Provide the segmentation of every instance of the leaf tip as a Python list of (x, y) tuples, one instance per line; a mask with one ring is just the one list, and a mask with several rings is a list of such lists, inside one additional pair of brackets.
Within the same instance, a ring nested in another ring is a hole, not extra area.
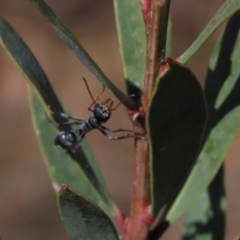
[(66, 189), (67, 191), (68, 189), (68, 185), (64, 184), (63, 183), (58, 193), (59, 195), (64, 193)]
[(60, 185), (58, 185), (55, 181), (54, 183), (53, 181), (52, 186), (56, 193), (58, 193), (59, 192), (61, 188)]

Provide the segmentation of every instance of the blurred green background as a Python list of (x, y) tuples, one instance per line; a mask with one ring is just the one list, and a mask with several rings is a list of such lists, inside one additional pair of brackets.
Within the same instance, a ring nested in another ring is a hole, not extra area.
[[(59, 219), (55, 196), (33, 131), (28, 101), (27, 87), (26, 82), (14, 66), (0, 47), (0, 190), (0, 240), (40, 240), (44, 239), (53, 240), (66, 240), (67, 236)], [(29, 1), (19, 0), (0, 0), (0, 13), (19, 33), (33, 52), (47, 74), (55, 90), (74, 115), (83, 118), (88, 118), (90, 114), (87, 109), (91, 101), (81, 77), (87, 79), (94, 96), (100, 92), (102, 87), (89, 73), (60, 39), (49, 24)], [(120, 88), (125, 91), (113, 10), (113, 0), (71, 0), (67, 1), (61, 0), (46, 0), (60, 18), (73, 32), (85, 48), (106, 74)], [(130, 206), (133, 177), (133, 140), (110, 141), (96, 131), (92, 131), (87, 138), (99, 163), (111, 196), (127, 215), (130, 210)], [(223, 2), (219, 0), (212, 1), (180, 0), (173, 1), (171, 10), (173, 26), (172, 56), (177, 57), (190, 45)], [(240, 209), (239, 205), (240, 197), (240, 133), (227, 156), (226, 167), (226, 188), (228, 200), (227, 225), (227, 240), (233, 239), (240, 231)], [(204, 83), (209, 57), (218, 35), (219, 30), (191, 61), (189, 65), (202, 83)], [(123, 106), (116, 110), (107, 124), (108, 128), (132, 128)], [(179, 239), (181, 228), (181, 220), (164, 234), (163, 239)], [(104, 97), (114, 96), (107, 90)]]

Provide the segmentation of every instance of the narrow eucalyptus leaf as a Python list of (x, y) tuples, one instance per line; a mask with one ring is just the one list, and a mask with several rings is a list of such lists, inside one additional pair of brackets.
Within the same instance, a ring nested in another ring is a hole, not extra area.
[(125, 79), (126, 79), (142, 89), (143, 81), (145, 72), (146, 62), (146, 33), (141, 9), (139, 0), (114, 0), (115, 13), (117, 25), (118, 34), (120, 45), (120, 49)]
[(240, 0), (225, 0), (225, 1), (204, 29), (193, 43), (180, 57), (179, 62), (184, 63), (188, 62), (191, 57), (196, 53), (207, 40), (217, 29), (220, 25), (232, 15), (240, 9)]
[[(88, 69), (100, 82), (113, 92), (116, 97), (121, 101), (126, 95), (115, 86), (107, 77), (102, 71), (99, 67), (89, 55), (83, 47), (69, 29), (60, 20), (55, 14), (51, 8), (42, 0), (30, 0), (38, 9), (43, 15), (52, 25), (60, 37), (68, 46), (73, 52), (76, 56)], [(123, 103), (126, 107), (131, 108), (134, 106), (133, 101), (132, 103), (131, 99), (127, 99)]]
[(189, 69), (181, 65), (171, 61), (169, 64), (169, 68), (162, 77), (158, 79), (149, 108), (148, 117), (148, 125), (150, 145), (150, 163), (152, 206), (152, 212), (155, 216), (160, 210), (180, 188), (186, 179), (190, 171), (196, 160), (199, 151), (206, 119), (206, 109), (202, 89), (196, 78)]
[(206, 142), (205, 143), (197, 162), (194, 166), (183, 188), (172, 206), (167, 214), (166, 218), (165, 218), (168, 223), (171, 224), (177, 220), (189, 207), (191, 207), (201, 194), (207, 187), (214, 177), (218, 171), (223, 161), (227, 151), (230, 147), (232, 143), (235, 138), (237, 132), (240, 128), (240, 107), (237, 107), (225, 116), (223, 118), (211, 131)]
[[(228, 45), (228, 50), (230, 54), (229, 58), (225, 59), (225, 64), (224, 62), (223, 68), (230, 67), (229, 70), (228, 75), (225, 80), (224, 83), (221, 88), (216, 100), (215, 104), (215, 108), (218, 109), (222, 106), (227, 99), (228, 97), (234, 89), (236, 85), (240, 75), (240, 11), (239, 11), (230, 19), (225, 31), (225, 36), (227, 33), (228, 37), (228, 38), (220, 37), (219, 42), (216, 46), (216, 48), (214, 52), (215, 53), (212, 57), (213, 59), (217, 59), (222, 55), (225, 53), (221, 50), (223, 45)], [(217, 68), (216, 67), (211, 65), (209, 68), (213, 70)], [(217, 78), (216, 80), (216, 85), (219, 80)]]
[(83, 195), (75, 192), (67, 187), (66, 185), (63, 185), (58, 195), (59, 207), (62, 219), (66, 230), (70, 240), (119, 240), (118, 234), (110, 218), (97, 206)]
[[(240, 75), (238, 63), (238, 59), (240, 56), (239, 47), (240, 11), (237, 11), (230, 19), (227, 24), (223, 33), (218, 41), (211, 57), (209, 69), (205, 85), (205, 91), (208, 108), (208, 119), (204, 139), (208, 142), (209, 133), (224, 116), (235, 107), (240, 105), (240, 101), (238, 92), (240, 88)], [(182, 239), (196, 238), (199, 239), (203, 239), (207, 236), (209, 240), (224, 239), (225, 231), (225, 202), (223, 176), (223, 166), (222, 166), (206, 191), (202, 194), (200, 198), (193, 206), (190, 210), (185, 223), (185, 231)], [(215, 138), (220, 138), (221, 134), (226, 144), (229, 139), (224, 137), (223, 133), (235, 136), (237, 132), (230, 131), (222, 126), (221, 132)], [(215, 145), (216, 149), (212, 149), (212, 156), (221, 149), (221, 145)], [(202, 210), (201, 206), (205, 204), (206, 208)], [(228, 148), (226, 148), (224, 154), (226, 155)], [(192, 180), (191, 184), (197, 186)], [(209, 169), (205, 169), (205, 175), (208, 170)], [(225, 156), (223, 155), (222, 162)], [(219, 167), (219, 165), (214, 166)], [(203, 198), (202, 196), (207, 196)]]
[(81, 167), (76, 161), (72, 161), (71, 157), (63, 151), (57, 148), (53, 143), (53, 141), (57, 133), (47, 119), (41, 103), (35, 92), (31, 90), (30, 93), (30, 98), (32, 110), (32, 114), (35, 130), (37, 134), (43, 155), (51, 177), (54, 189), (59, 189), (62, 184), (67, 184), (78, 191), (85, 195), (99, 206), (111, 216), (113, 216), (115, 212), (115, 208), (113, 204), (107, 195), (105, 187), (101, 187), (101, 192), (96, 190), (95, 186), (100, 183), (95, 182), (93, 183), (94, 178), (88, 178), (88, 176), (85, 172), (86, 169), (90, 168), (90, 163), (86, 163), (85, 167)]
[[(30, 50), (20, 37), (15, 31), (4, 19), (0, 17), (0, 43), (13, 62), (31, 86), (31, 90), (33, 117), (35, 120), (36, 133), (39, 138), (42, 148), (44, 157), (47, 163), (48, 169), (53, 181), (53, 184), (56, 188), (64, 183), (68, 184), (80, 191), (83, 189), (84, 194), (101, 206), (109, 213), (113, 214), (115, 208), (107, 194), (99, 169), (94, 159), (90, 149), (86, 143), (84, 143), (84, 149), (79, 148), (77, 152), (69, 156), (62, 151), (56, 148), (54, 144), (54, 140), (56, 133), (52, 124), (47, 121), (46, 115), (48, 114), (50, 119), (52, 117), (47, 106), (51, 106), (52, 111), (63, 112), (63, 109), (46, 75)], [(59, 122), (62, 119), (56, 118), (55, 121)], [(64, 130), (70, 130), (69, 127)], [(71, 157), (74, 161), (70, 161)]]
[(159, 225), (171, 225), (196, 202), (199, 197), (206, 189), (218, 172), (227, 153), (240, 128), (240, 100), (239, 96), (240, 86), (240, 75), (231, 91), (223, 104), (216, 110), (216, 102), (223, 87), (231, 74), (232, 64), (231, 57), (233, 54), (234, 47), (237, 43), (239, 29), (240, 13), (236, 12), (229, 21), (212, 55), (204, 89), (207, 106), (207, 115), (208, 117), (204, 134), (203, 141), (204, 144), (197, 162), (193, 168), (183, 188), (173, 204), (168, 210), (162, 224)]
[(169, 56), (171, 56), (171, 51), (172, 35), (172, 24), (171, 19), (169, 16), (167, 31), (166, 47), (166, 54), (167, 58)]
[(205, 192), (203, 192), (195, 204), (191, 208), (186, 217), (184, 227), (183, 235), (182, 240), (198, 239), (199, 240), (224, 240), (225, 232), (225, 214), (226, 206), (225, 201), (226, 203), (225, 195), (223, 179), (223, 167), (221, 167), (213, 181)]

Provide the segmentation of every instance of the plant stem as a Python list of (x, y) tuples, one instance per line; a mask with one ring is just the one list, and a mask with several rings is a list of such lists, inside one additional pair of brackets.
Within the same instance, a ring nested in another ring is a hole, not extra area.
[[(145, 217), (149, 215), (148, 212), (150, 204), (149, 183), (149, 178), (148, 155), (148, 141), (145, 139), (136, 139), (135, 144), (135, 156), (134, 177), (133, 192), (132, 207), (130, 217), (125, 223), (125, 229), (124, 240), (142, 240), (146, 239), (148, 232), (149, 224), (144, 221)], [(146, 134), (145, 127), (145, 116), (143, 112), (141, 106), (139, 110), (128, 110), (129, 115), (132, 120), (134, 132), (142, 136)]]
[(170, 4), (170, 0), (151, 0), (151, 6), (150, 11), (148, 15), (148, 19), (145, 19), (146, 26), (147, 40), (147, 59), (145, 77), (144, 81), (143, 100), (143, 106), (145, 111), (147, 111), (149, 102), (150, 102), (152, 92), (155, 82), (155, 80), (159, 74), (160, 69), (159, 68), (161, 62), (165, 56), (166, 43), (167, 29), (169, 10)]
[[(165, 52), (167, 29), (168, 17), (170, 2), (170, 0), (144, 0), (142, 4), (143, 15), (146, 27), (147, 37), (147, 62), (144, 82), (143, 99), (143, 108), (139, 112), (129, 113), (132, 118), (135, 132), (142, 132), (145, 127), (145, 117), (150, 100), (156, 77), (160, 74), (160, 64), (165, 56)], [(151, 202), (149, 189), (150, 189), (149, 159), (148, 145), (148, 141), (137, 139), (135, 149), (135, 165), (133, 195), (132, 206), (130, 218), (127, 223), (127, 233), (124, 239), (127, 240), (147, 240), (149, 229), (152, 219), (153, 219), (150, 214), (150, 210)]]
[(147, 213), (147, 211), (149, 204), (149, 196), (147, 187), (149, 184), (148, 158), (148, 142), (144, 140), (137, 140), (136, 143), (135, 171), (134, 175), (135, 175), (134, 179), (133, 196), (133, 200), (130, 219), (128, 225), (128, 233), (125, 240), (142, 240), (146, 239), (148, 233), (149, 225), (144, 222), (144, 217)]

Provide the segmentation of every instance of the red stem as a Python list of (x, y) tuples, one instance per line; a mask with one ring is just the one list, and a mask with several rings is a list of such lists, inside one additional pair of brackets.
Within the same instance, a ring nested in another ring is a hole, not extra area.
[[(170, 0), (142, 0), (142, 7), (143, 15), (146, 27), (147, 37), (147, 61), (142, 102), (143, 102), (143, 108), (137, 112), (129, 112), (134, 124), (134, 132), (142, 134), (145, 130), (145, 117), (151, 97), (156, 78), (160, 73), (160, 64), (165, 56), (165, 50), (167, 30), (168, 17), (170, 2)], [(135, 147), (135, 164), (134, 181), (132, 206), (130, 218), (125, 223), (126, 235), (124, 236), (124, 240), (146, 240), (148, 236), (150, 224), (152, 223), (153, 219), (150, 214), (151, 199), (150, 198), (150, 190), (149, 159), (148, 140), (143, 140), (137, 139)]]
[(130, 219), (128, 223), (128, 233), (125, 240), (141, 240), (146, 239), (149, 229), (149, 224), (144, 221), (144, 217), (146, 216), (148, 210), (149, 204), (149, 196), (147, 186), (149, 185), (148, 162), (148, 142), (145, 140), (137, 140), (136, 143), (135, 171), (135, 175), (133, 191), (133, 202), (132, 206)]
[[(145, 76), (144, 82), (143, 103), (144, 110), (147, 111), (156, 79), (159, 74), (160, 69), (159, 69), (161, 61), (164, 59), (165, 55), (166, 42), (167, 30), (168, 17), (170, 4), (170, 0), (151, 0), (151, 9), (148, 15), (148, 19), (145, 19), (146, 26), (147, 40), (147, 60)], [(145, 15), (146, 17), (146, 12)]]

